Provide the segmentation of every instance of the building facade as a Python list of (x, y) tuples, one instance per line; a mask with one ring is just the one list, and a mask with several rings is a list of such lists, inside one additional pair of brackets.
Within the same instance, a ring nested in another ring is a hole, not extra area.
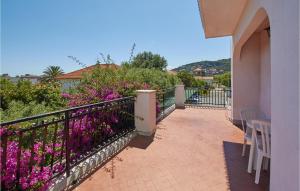
[(206, 38), (212, 38), (226, 36), (232, 36), (232, 112), (231, 114), (234, 122), (239, 123), (239, 114), (242, 108), (249, 107), (256, 107), (263, 111), (271, 121), (272, 126), (271, 149), (271, 161), (270, 190), (288, 190), (292, 191), (300, 190), (299, 182), (300, 178), (300, 114), (300, 90), (299, 75), (300, 71), (299, 62), (299, 22), (299, 0), (229, 0), (225, 1), (219, 0), (198, 0), (201, 18)]

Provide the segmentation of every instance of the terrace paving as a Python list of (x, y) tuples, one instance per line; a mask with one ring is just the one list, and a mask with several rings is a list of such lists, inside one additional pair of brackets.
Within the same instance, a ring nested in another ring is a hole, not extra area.
[(247, 168), (248, 156), (241, 157), (243, 134), (239, 128), (231, 124), (225, 117), (225, 110), (193, 108), (187, 108), (183, 110), (176, 110), (158, 124), (156, 134), (152, 137), (148, 137), (138, 136), (122, 151), (74, 189), (80, 191), (97, 191), (101, 190), (108, 191), (165, 191), (169, 190), (176, 191), (220, 191), (224, 190), (241, 191), (257, 191), (268, 190), (269, 180), (269, 173), (264, 171), (261, 175), (260, 185), (254, 184), (255, 170), (249, 175), (246, 170)]

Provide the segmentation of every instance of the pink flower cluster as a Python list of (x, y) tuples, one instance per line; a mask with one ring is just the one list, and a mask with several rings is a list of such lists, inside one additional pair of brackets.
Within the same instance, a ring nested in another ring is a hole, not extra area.
[[(41, 169), (41, 164), (42, 160), (45, 162), (47, 156), (54, 155), (54, 157), (58, 157), (59, 153), (53, 151), (52, 146), (48, 145), (45, 146), (45, 151), (43, 156), (42, 153), (42, 142), (35, 142), (33, 149), (33, 156), (31, 166), (32, 166), (30, 171), (31, 151), (29, 148), (25, 149), (21, 145), (20, 171), (20, 175), (19, 186), (20, 184), (22, 190), (45, 190), (47, 187), (49, 182), (47, 182), (53, 174), (53, 172), (49, 166), (45, 166)], [(4, 170), (1, 163), (1, 179), (5, 184), (5, 188), (9, 190), (21, 189), (17, 187), (17, 154), (20, 144), (16, 141), (12, 140), (7, 142), (6, 168)], [(54, 165), (54, 169), (58, 169), (60, 165), (56, 164), (58, 165)], [(61, 147), (61, 144), (56, 144), (55, 147)], [(1, 146), (1, 157), (3, 154), (3, 149)]]
[[(46, 190), (49, 184), (49, 180), (54, 173), (62, 172), (64, 170), (64, 166), (59, 163), (55, 163), (61, 157), (61, 153), (65, 157), (65, 151), (62, 144), (57, 142), (54, 146), (50, 139), (48, 143), (45, 144), (44, 153), (43, 150), (43, 146), (42, 142), (35, 142), (33, 148), (33, 156), (31, 153), (31, 146), (30, 141), (21, 146), (20, 171), (20, 175), (19, 184), (22, 190)], [(112, 127), (120, 121), (118, 115), (110, 112), (98, 111), (97, 112), (86, 114), (70, 121), (69, 128), (70, 126), (69, 135), (69, 143), (68, 143), (71, 155), (71, 164), (81, 156), (93, 148), (96, 141), (100, 138), (104, 139), (114, 134), (113, 128)], [(7, 142), (6, 168), (4, 170), (1, 165), (1, 178), (2, 182), (5, 182), (5, 188), (9, 190), (13, 190), (17, 189), (17, 153), (19, 149), (19, 141), (11, 140)], [(63, 138), (64, 131), (62, 129), (58, 131), (58, 137), (61, 142)], [(2, 128), (0, 132), (3, 135), (8, 135), (8, 131)], [(54, 159), (54, 166), (51, 170), (50, 163), (53, 155)], [(3, 155), (3, 148), (1, 147), (0, 154)], [(112, 96), (113, 94), (108, 93), (107, 96)], [(84, 111), (77, 111), (78, 113), (82, 113)], [(31, 157), (33, 160), (30, 166)], [(43, 163), (43, 168), (40, 167)], [(32, 170), (29, 169), (32, 165)]]
[(82, 89), (84, 90), (79, 93), (73, 94), (64, 93), (60, 95), (62, 96), (62, 97), (68, 100), (68, 105), (69, 107), (73, 107), (82, 105), (94, 103), (102, 101), (107, 101), (115, 99), (122, 97), (117, 91), (112, 88), (103, 88), (100, 90), (98, 90), (93, 87), (91, 87), (87, 86)]

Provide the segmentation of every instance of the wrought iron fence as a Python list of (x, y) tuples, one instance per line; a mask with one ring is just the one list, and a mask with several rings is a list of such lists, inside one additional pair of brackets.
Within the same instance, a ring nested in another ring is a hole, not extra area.
[(185, 88), (185, 93), (186, 99), (185, 103), (187, 104), (203, 106), (223, 107), (225, 107), (231, 97), (231, 90), (225, 89), (209, 89), (201, 88), (187, 87), (189, 88)]
[(134, 130), (134, 97), (128, 97), (109, 101), (76, 107), (68, 109), (2, 123), (1, 124), (1, 190), (14, 190), (23, 189), (24, 185), (29, 184), (30, 178), (35, 178), (39, 181), (49, 183), (53, 178), (65, 173), (70, 176), (70, 169), (94, 154), (120, 137)]
[(157, 120), (159, 120), (165, 117), (170, 111), (168, 111), (171, 107), (175, 105), (175, 88), (169, 88), (171, 89), (167, 89), (161, 92), (158, 92), (156, 96), (157, 108)]

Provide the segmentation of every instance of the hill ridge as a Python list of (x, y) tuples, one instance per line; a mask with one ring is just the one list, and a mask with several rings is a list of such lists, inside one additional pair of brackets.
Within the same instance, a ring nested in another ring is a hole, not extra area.
[(231, 65), (230, 67), (231, 59), (229, 58), (225, 59), (221, 59), (213, 61), (206, 60), (202, 61), (189, 63), (175, 68), (170, 71), (173, 71), (178, 72), (182, 70), (185, 70), (192, 73), (193, 70), (200, 67), (205, 70), (215, 69), (219, 71), (225, 71), (222, 73), (229, 72), (231, 69)]

